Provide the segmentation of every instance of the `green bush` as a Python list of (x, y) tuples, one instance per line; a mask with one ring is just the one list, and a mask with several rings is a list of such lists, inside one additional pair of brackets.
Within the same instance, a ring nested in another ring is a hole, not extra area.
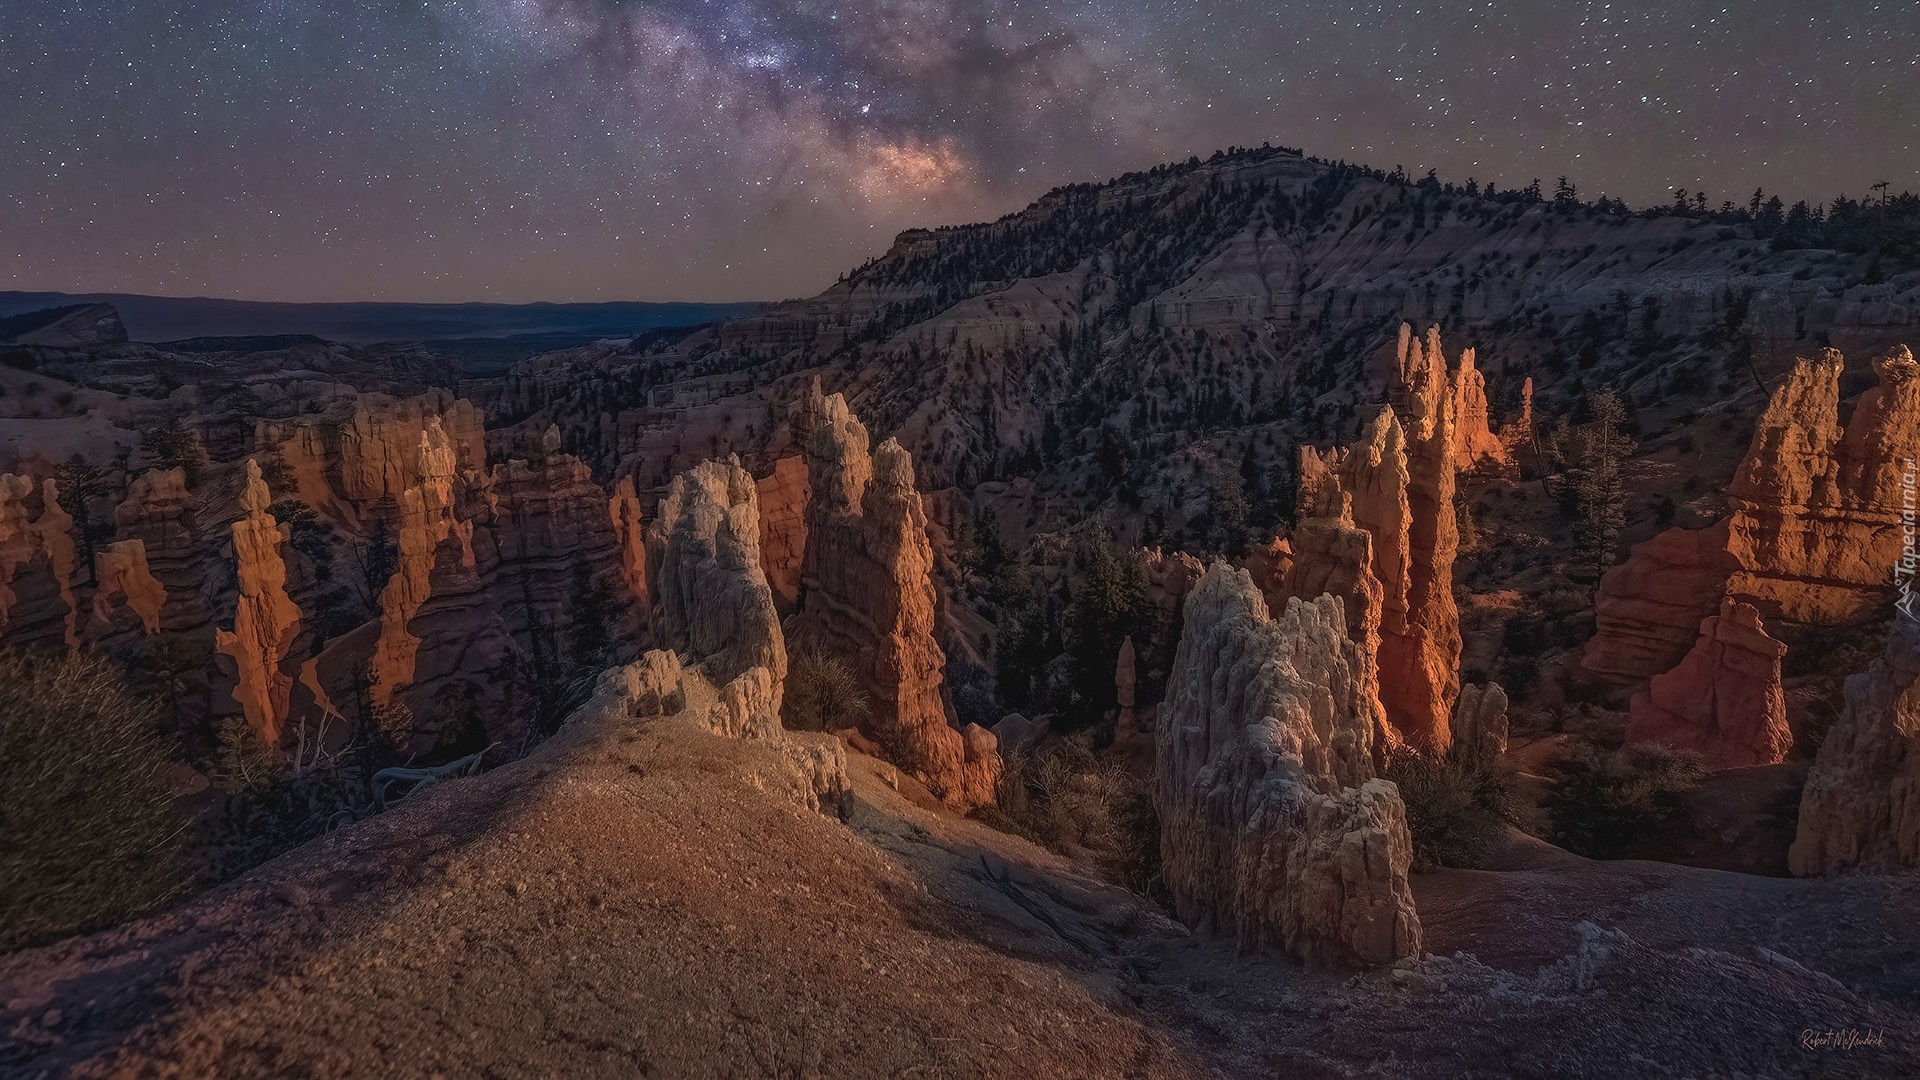
[(1473, 868), (1483, 859), (1497, 823), (1512, 819), (1516, 808), (1512, 770), (1496, 755), (1471, 753), (1458, 744), (1444, 756), (1408, 755), (1394, 760), (1385, 775), (1398, 786), (1406, 809), (1414, 850), (1414, 869), (1422, 872), (1440, 867)]
[(129, 693), (118, 671), (88, 656), (45, 657), (0, 653), (0, 846), (0, 951), (110, 925), (172, 899), (188, 881), (183, 854), (184, 824), (161, 773), (168, 755), (157, 733), (156, 710)]
[(1625, 858), (1639, 839), (1673, 825), (1681, 813), (1684, 796), (1698, 786), (1706, 771), (1698, 755), (1655, 745), (1626, 747), (1609, 753), (1583, 746), (1559, 758), (1554, 765), (1555, 776), (1545, 803), (1551, 825), (1553, 842), (1575, 853), (1594, 859)]

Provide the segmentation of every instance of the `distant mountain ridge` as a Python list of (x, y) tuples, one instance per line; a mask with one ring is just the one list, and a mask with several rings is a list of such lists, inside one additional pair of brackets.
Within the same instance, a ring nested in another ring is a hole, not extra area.
[(733, 318), (762, 308), (758, 303), (666, 303), (632, 302), (504, 304), (487, 303), (439, 304), (360, 302), (328, 303), (287, 303), (124, 294), (0, 291), (0, 319), (50, 308), (107, 303), (118, 311), (131, 340), (161, 342), (195, 338), (252, 337), (305, 334), (348, 343), (506, 338), (536, 335), (564, 335), (572, 337), (625, 337), (665, 327), (689, 326)]

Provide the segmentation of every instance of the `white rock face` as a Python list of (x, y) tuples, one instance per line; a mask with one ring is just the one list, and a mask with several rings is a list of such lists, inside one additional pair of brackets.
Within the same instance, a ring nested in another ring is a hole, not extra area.
[(654, 590), (652, 614), (656, 639), (668, 649), (693, 656), (714, 684), (724, 686), (753, 667), (765, 667), (773, 680), (776, 705), (786, 672), (786, 653), (771, 592), (761, 565), (756, 487), (750, 475), (735, 462), (709, 461), (674, 478), (648, 538), (649, 571)]
[(1372, 751), (1378, 699), (1358, 645), (1348, 637), (1342, 605), (1337, 598), (1293, 599), (1273, 616), (1248, 573), (1217, 563), (1187, 598), (1184, 629), (1158, 726), (1155, 798), (1162, 825), (1163, 871), (1179, 917), (1197, 928), (1233, 934), (1246, 944), (1278, 947), (1316, 966), (1374, 965), (1419, 953), (1421, 930), (1407, 881), (1413, 848), (1397, 786), (1374, 776)]
[(1885, 654), (1866, 671), (1846, 680), (1846, 708), (1823, 742), (1803, 792), (1796, 838), (1788, 854), (1791, 871), (1798, 876), (1826, 875), (1852, 868), (1881, 871), (1920, 868), (1920, 621), (1901, 613), (1895, 617)]
[(655, 635), (670, 651), (652, 651), (633, 664), (603, 674), (589, 709), (614, 710), (629, 716), (673, 715), (696, 723), (711, 734), (763, 744), (774, 749), (777, 768), (756, 775), (763, 786), (784, 791), (809, 808), (840, 807), (849, 789), (843, 748), (835, 737), (787, 733), (779, 722), (787, 663), (784, 639), (760, 555), (756, 486), (737, 462), (709, 461), (674, 478), (648, 541), (648, 575), (656, 588), (652, 608)]

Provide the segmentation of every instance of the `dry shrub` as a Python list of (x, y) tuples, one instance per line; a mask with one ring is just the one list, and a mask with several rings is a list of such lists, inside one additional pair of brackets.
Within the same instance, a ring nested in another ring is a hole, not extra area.
[(997, 828), (1022, 836), (1059, 853), (1091, 862), (1115, 882), (1142, 894), (1153, 894), (1159, 887), (1160, 862), (1158, 821), (1147, 785), (1115, 763), (1099, 760), (1083, 737), (1061, 741), (1034, 753), (1015, 752), (1006, 757), (997, 793), (997, 804), (976, 815)]
[(813, 731), (835, 731), (856, 726), (870, 712), (870, 699), (851, 667), (842, 659), (810, 650), (796, 650), (790, 657), (781, 710), (782, 726), (790, 730)]
[(118, 670), (85, 655), (55, 657), (0, 654), (0, 846), (0, 951), (112, 924), (172, 899), (187, 882), (183, 852), (184, 824), (161, 772), (168, 759), (152, 706), (130, 695)]
[(1698, 786), (1707, 773), (1698, 755), (1653, 744), (1605, 752), (1582, 745), (1554, 763), (1555, 778), (1544, 802), (1553, 831), (1553, 842), (1577, 854), (1596, 859), (1625, 858), (1640, 839), (1670, 827), (1682, 813), (1684, 796)]
[(1414, 869), (1425, 872), (1439, 867), (1474, 868), (1483, 860), (1493, 833), (1499, 822), (1512, 820), (1516, 811), (1513, 772), (1503, 759), (1491, 754), (1475, 753), (1458, 743), (1445, 756), (1409, 755), (1396, 759), (1386, 771), (1386, 778), (1396, 782), (1405, 805), (1414, 849)]

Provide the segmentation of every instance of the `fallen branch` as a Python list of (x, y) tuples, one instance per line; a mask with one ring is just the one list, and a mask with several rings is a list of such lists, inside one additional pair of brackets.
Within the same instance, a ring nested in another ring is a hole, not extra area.
[(440, 766), (427, 768), (389, 767), (377, 771), (372, 780), (374, 799), (381, 810), (387, 807), (387, 791), (392, 784), (409, 783), (413, 785), (400, 799), (442, 780), (472, 775), (478, 771), (483, 757), (497, 747), (496, 743), (483, 750)]

